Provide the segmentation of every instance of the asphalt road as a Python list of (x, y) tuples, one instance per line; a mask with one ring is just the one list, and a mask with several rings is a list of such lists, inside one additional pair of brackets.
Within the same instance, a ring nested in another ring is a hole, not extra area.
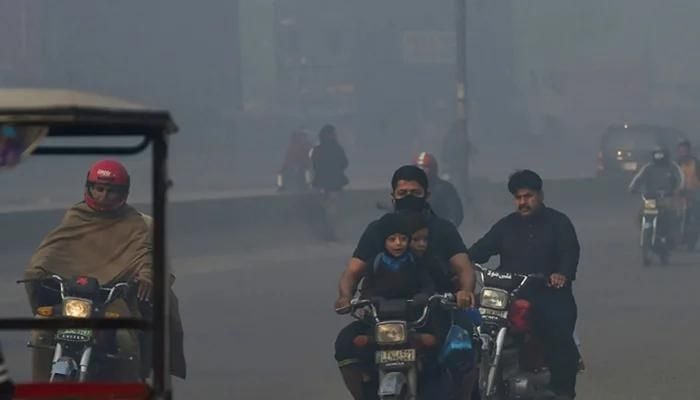
[[(221, 216), (218, 210), (199, 209), (196, 215), (184, 209), (174, 209), (170, 244), (185, 328), (190, 375), (186, 381), (175, 381), (175, 398), (235, 398), (241, 400), (276, 399), (348, 399), (333, 362), (332, 345), (337, 330), (350, 319), (332, 313), (337, 279), (353, 247), (350, 241), (328, 245), (306, 239), (293, 233), (303, 228), (285, 226), (286, 239), (256, 231), (257, 245), (238, 240), (246, 234), (232, 234), (236, 222)], [(632, 201), (625, 204), (551, 204), (570, 214), (577, 228), (584, 251), (575, 288), (580, 314), (578, 328), (588, 369), (579, 379), (579, 398), (602, 400), (698, 399), (700, 388), (697, 372), (700, 345), (696, 337), (700, 327), (700, 297), (695, 295), (700, 276), (700, 254), (676, 254), (669, 267), (641, 267), (633, 216), (636, 204)], [(0, 248), (3, 261), (0, 306), (1, 315), (27, 314), (22, 289), (12, 285), (44, 232), (59, 221), (60, 214), (51, 212), (0, 216)], [(28, 377), (28, 352), (24, 347), (26, 333), (2, 333), (2, 340), (13, 375), (21, 380)], [(510, 211), (503, 206), (492, 206), (463, 232), (467, 244), (473, 242), (498, 215)]]

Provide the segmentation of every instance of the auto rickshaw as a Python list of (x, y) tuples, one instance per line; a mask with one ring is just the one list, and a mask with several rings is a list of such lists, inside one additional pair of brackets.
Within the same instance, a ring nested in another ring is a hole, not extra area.
[[(129, 329), (146, 330), (152, 332), (152, 360), (153, 376), (152, 385), (140, 383), (18, 383), (14, 398), (24, 400), (55, 399), (172, 399), (170, 378), (168, 306), (169, 302), (167, 286), (169, 274), (166, 264), (166, 242), (165, 238), (167, 189), (169, 184), (167, 173), (168, 136), (178, 130), (168, 111), (153, 109), (124, 100), (82, 92), (48, 89), (0, 89), (0, 170), (7, 168), (22, 168), (16, 165), (29, 156), (56, 155), (132, 155), (143, 152), (150, 146), (152, 153), (153, 281), (153, 316), (151, 320), (128, 318), (20, 318), (0, 319), (0, 330), (49, 330), (82, 329), (100, 330)], [(111, 144), (78, 146), (61, 144), (61, 138), (97, 138), (97, 142), (114, 138), (131, 138), (140, 141), (124, 146)], [(43, 138), (52, 138), (53, 145), (42, 144)]]

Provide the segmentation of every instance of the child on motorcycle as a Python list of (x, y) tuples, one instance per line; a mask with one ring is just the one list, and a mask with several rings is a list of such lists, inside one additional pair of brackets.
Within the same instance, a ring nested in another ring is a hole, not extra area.
[[(412, 235), (418, 231), (426, 229), (426, 222), (422, 214), (411, 212), (396, 212), (387, 214), (379, 220), (384, 243), (384, 250), (376, 256), (370, 270), (361, 283), (360, 297), (365, 298), (381, 297), (388, 300), (395, 299), (411, 299), (420, 294), (428, 296), (434, 293), (434, 286), (427, 270), (417, 263), (415, 255), (408, 250)], [(342, 330), (335, 343), (335, 356), (345, 383), (355, 400), (365, 399), (376, 392), (376, 379), (373, 379), (374, 371), (374, 354), (376, 349), (370, 344), (361, 342), (357, 338), (372, 334), (372, 324), (365, 321), (354, 321)], [(425, 338), (424, 343), (433, 340), (432, 347), (437, 348), (437, 336), (430, 334), (435, 331), (430, 323), (420, 331)]]

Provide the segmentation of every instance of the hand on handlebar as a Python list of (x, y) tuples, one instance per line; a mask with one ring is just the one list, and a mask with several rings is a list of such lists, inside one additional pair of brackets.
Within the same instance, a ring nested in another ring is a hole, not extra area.
[(461, 290), (455, 293), (456, 297), (456, 302), (458, 307), (464, 309), (474, 306), (476, 302), (475, 300), (474, 293), (465, 290)]
[(568, 281), (566, 276), (562, 274), (556, 273), (554, 273), (550, 275), (548, 285), (550, 287), (556, 288), (558, 289), (564, 287)]
[(342, 314), (346, 314), (350, 312), (351, 310), (351, 298), (345, 297), (340, 297), (336, 300), (335, 305), (335, 312), (342, 315)]
[(141, 301), (150, 301), (152, 290), (152, 284), (150, 281), (137, 279), (138, 289), (137, 294), (137, 298)]

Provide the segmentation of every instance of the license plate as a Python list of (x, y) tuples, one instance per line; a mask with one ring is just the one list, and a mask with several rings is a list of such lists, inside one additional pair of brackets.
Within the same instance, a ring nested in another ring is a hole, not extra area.
[(496, 310), (484, 308), (482, 307), (483, 308), (479, 308), (479, 311), (482, 316), (494, 316), (499, 318), (506, 319), (508, 315), (508, 311), (506, 310)]
[(60, 340), (75, 341), (89, 341), (92, 336), (92, 330), (88, 329), (70, 329), (66, 330), (61, 330), (56, 333), (56, 338)]
[(623, 163), (623, 169), (627, 171), (636, 171), (638, 167), (638, 166), (637, 162), (627, 162)]
[(643, 212), (643, 214), (648, 215), (658, 215), (659, 213), (658, 209), (644, 209)]
[(376, 352), (375, 360), (377, 364), (386, 364), (400, 362), (414, 362), (416, 358), (416, 353), (415, 349), (407, 349), (403, 350), (392, 350), (380, 351)]

